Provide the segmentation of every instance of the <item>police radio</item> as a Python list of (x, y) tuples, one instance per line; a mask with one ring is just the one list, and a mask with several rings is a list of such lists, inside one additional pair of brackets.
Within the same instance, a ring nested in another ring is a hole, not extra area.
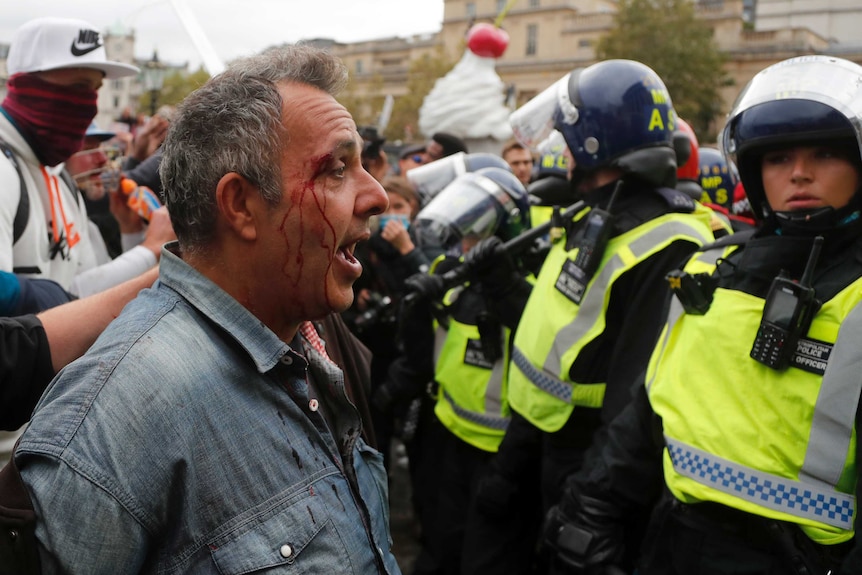
[(787, 368), (795, 351), (798, 339), (807, 332), (814, 315), (820, 305), (815, 296), (815, 291), (811, 284), (813, 274), (823, 243), (823, 237), (819, 236), (814, 239), (812, 250), (802, 276), (798, 283), (790, 279), (784, 270), (773, 280), (767, 295), (760, 326), (750, 353), (751, 358), (773, 369), (782, 370)]
[(573, 262), (584, 274), (586, 278), (591, 278), (598, 266), (604, 254), (605, 248), (613, 230), (613, 217), (610, 210), (624, 182), (620, 179), (615, 187), (605, 210), (594, 208), (587, 215), (587, 221), (583, 233), (578, 242), (578, 251)]

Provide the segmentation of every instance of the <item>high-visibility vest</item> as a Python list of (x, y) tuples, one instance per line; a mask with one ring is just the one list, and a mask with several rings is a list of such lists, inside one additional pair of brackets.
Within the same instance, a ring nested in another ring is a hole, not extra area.
[[(566, 423), (576, 405), (598, 408), (603, 404), (606, 382), (574, 382), (570, 376), (570, 369), (582, 349), (602, 334), (606, 324), (606, 314), (613, 283), (624, 273), (676, 241), (689, 241), (699, 246), (712, 242), (714, 238), (710, 227), (711, 211), (699, 205), (694, 213), (669, 213), (648, 221), (610, 240), (598, 269), (585, 287), (574, 285), (566, 272), (577, 253), (577, 248), (567, 251), (563, 241), (553, 244), (534, 286), (515, 335), (508, 385), (510, 406), (537, 427), (547, 432), (557, 431)], [(588, 208), (576, 216), (576, 220), (585, 217), (589, 212)]]
[(496, 453), (503, 438), (510, 419), (510, 410), (506, 399), (505, 378), (508, 365), (508, 345), (510, 330), (502, 327), (500, 344), (503, 350), (503, 357), (492, 362), (487, 359), (482, 351), (480, 336), (477, 326), (461, 323), (450, 317), (446, 328), (438, 325), (435, 346), (435, 379), (439, 386), (435, 414), (444, 426), (463, 441), (479, 449)]
[[(818, 310), (806, 335), (799, 342), (789, 368), (778, 372), (748, 357), (761, 320), (765, 300), (740, 291), (716, 288), (711, 306), (705, 315), (686, 314), (674, 296), (667, 324), (649, 364), (646, 381), (651, 407), (662, 419), (666, 443), (663, 464), (666, 483), (676, 498), (685, 503), (711, 501), (759, 516), (796, 523), (815, 543), (838, 544), (854, 536), (856, 469), (856, 413), (862, 386), (862, 353), (858, 352), (862, 334), (862, 279), (857, 279), (829, 300)], [(690, 268), (703, 271), (709, 251), (692, 260)], [(724, 255), (714, 249), (714, 259)]]

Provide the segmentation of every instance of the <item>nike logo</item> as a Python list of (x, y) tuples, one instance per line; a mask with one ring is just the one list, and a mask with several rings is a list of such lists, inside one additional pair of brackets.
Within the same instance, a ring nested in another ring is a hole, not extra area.
[(82, 29), (80, 30), (77, 38), (72, 42), (71, 49), (71, 54), (77, 57), (85, 55), (103, 46), (100, 40), (100, 33), (93, 30)]

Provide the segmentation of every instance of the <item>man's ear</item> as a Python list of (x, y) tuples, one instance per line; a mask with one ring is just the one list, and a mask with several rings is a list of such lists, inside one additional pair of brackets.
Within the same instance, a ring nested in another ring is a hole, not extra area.
[(216, 202), (218, 210), (225, 226), (232, 230), (244, 240), (254, 240), (257, 236), (257, 219), (262, 203), (258, 187), (236, 172), (231, 172), (224, 175), (217, 184), (216, 191)]

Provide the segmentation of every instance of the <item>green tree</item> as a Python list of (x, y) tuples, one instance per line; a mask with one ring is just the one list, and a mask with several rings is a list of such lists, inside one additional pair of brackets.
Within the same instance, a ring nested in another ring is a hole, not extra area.
[[(169, 74), (164, 80), (163, 86), (157, 97), (157, 103), (159, 106), (164, 105), (177, 105), (190, 93), (205, 83), (211, 77), (202, 66), (197, 71), (187, 74), (179, 71), (175, 71)], [(147, 112), (151, 109), (151, 95), (148, 91), (141, 94), (139, 102), (139, 110)]]
[(664, 81), (672, 98), (677, 113), (691, 125), (702, 142), (715, 140), (714, 122), (722, 107), (720, 88), (733, 84), (723, 67), (725, 57), (714, 41), (710, 26), (695, 16), (694, 0), (620, 0), (615, 18), (616, 25), (609, 33), (601, 38), (596, 47), (597, 59), (625, 58), (639, 61), (651, 67)]
[[(426, 95), (431, 91), (437, 79), (445, 75), (456, 63), (448, 58), (441, 45), (433, 54), (426, 54), (411, 61), (408, 66), (405, 95), (395, 97), (389, 122), (383, 134), (390, 141), (419, 141), (423, 138), (418, 132), (418, 112)], [(363, 86), (362, 94), (357, 93), (355, 81), (352, 77), (348, 87), (337, 100), (350, 111), (358, 125), (375, 125), (382, 110), (387, 90), (382, 78), (376, 75)]]

